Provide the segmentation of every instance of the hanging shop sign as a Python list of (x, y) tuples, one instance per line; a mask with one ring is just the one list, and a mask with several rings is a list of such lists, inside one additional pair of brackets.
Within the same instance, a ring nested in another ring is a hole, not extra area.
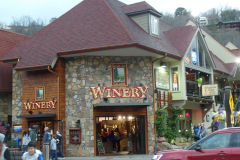
[(202, 96), (213, 96), (218, 95), (218, 84), (210, 84), (206, 85), (202, 85)]
[(169, 90), (170, 83), (169, 72), (160, 70), (161, 69), (155, 69), (155, 85), (157, 89), (164, 89)]
[[(146, 97), (145, 95), (149, 87), (150, 86), (139, 86), (135, 88), (117, 88), (119, 89), (113, 88), (108, 88), (104, 86), (102, 89), (99, 87), (88, 87), (91, 89), (92, 93), (94, 99), (97, 99), (98, 97), (102, 100), (104, 98), (116, 98), (117, 95), (120, 98), (140, 98), (142, 99)], [(106, 96), (104, 96), (105, 94), (106, 92)]]
[(48, 108), (52, 109), (56, 109), (57, 100), (53, 100), (55, 101), (45, 102), (39, 102), (33, 103), (35, 102), (30, 102), (24, 103), (24, 106), (26, 110), (31, 110), (44, 109), (48, 109)]

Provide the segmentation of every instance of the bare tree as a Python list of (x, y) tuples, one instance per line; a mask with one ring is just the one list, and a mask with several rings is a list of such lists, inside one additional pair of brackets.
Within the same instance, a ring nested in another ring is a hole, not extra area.
[(10, 26), (8, 27), (10, 27), (12, 31), (22, 34), (26, 35), (31, 36), (40, 30), (45, 26), (44, 21), (39, 18), (35, 20), (29, 16), (23, 16), (19, 18), (17, 18), (13, 17), (13, 21), (12, 21)]

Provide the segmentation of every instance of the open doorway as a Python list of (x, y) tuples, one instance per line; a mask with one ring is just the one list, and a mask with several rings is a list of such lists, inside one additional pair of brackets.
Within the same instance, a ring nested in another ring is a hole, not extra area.
[[(96, 117), (96, 132), (97, 138), (101, 138), (103, 142), (103, 146), (105, 151), (105, 154), (145, 154), (145, 120), (144, 116), (135, 116), (124, 115), (120, 116), (117, 116), (113, 117), (107, 116)], [(117, 152), (118, 150), (118, 145), (116, 144), (116, 153), (113, 149), (113, 143), (110, 136), (109, 136), (112, 130), (113, 131), (115, 136), (117, 135), (117, 128), (118, 128), (123, 140), (120, 140), (120, 152)], [(132, 147), (132, 151), (129, 152), (128, 144), (129, 138), (129, 133), (131, 132), (133, 133), (133, 137)], [(104, 131), (106, 136), (105, 139), (103, 137)]]

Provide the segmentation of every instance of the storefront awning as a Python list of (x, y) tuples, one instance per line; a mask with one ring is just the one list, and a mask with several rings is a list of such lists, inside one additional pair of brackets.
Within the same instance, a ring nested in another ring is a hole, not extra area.
[(148, 102), (144, 103), (101, 103), (95, 104), (92, 106), (97, 107), (118, 107), (116, 106), (120, 107), (123, 106), (121, 107), (134, 106), (148, 106), (153, 105), (153, 102)]
[(19, 118), (24, 118), (28, 119), (37, 118), (56, 118), (56, 114), (37, 114), (35, 115), (21, 115), (16, 117)]

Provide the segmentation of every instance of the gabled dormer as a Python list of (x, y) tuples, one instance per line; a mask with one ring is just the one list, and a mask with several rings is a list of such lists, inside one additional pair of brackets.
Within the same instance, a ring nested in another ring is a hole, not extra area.
[(162, 15), (161, 13), (154, 9), (154, 8), (144, 1), (142, 2), (136, 3), (134, 4), (122, 6), (126, 14), (127, 15), (133, 20), (143, 29), (149, 34), (158, 38), (160, 38), (159, 35), (160, 32), (159, 19)]

